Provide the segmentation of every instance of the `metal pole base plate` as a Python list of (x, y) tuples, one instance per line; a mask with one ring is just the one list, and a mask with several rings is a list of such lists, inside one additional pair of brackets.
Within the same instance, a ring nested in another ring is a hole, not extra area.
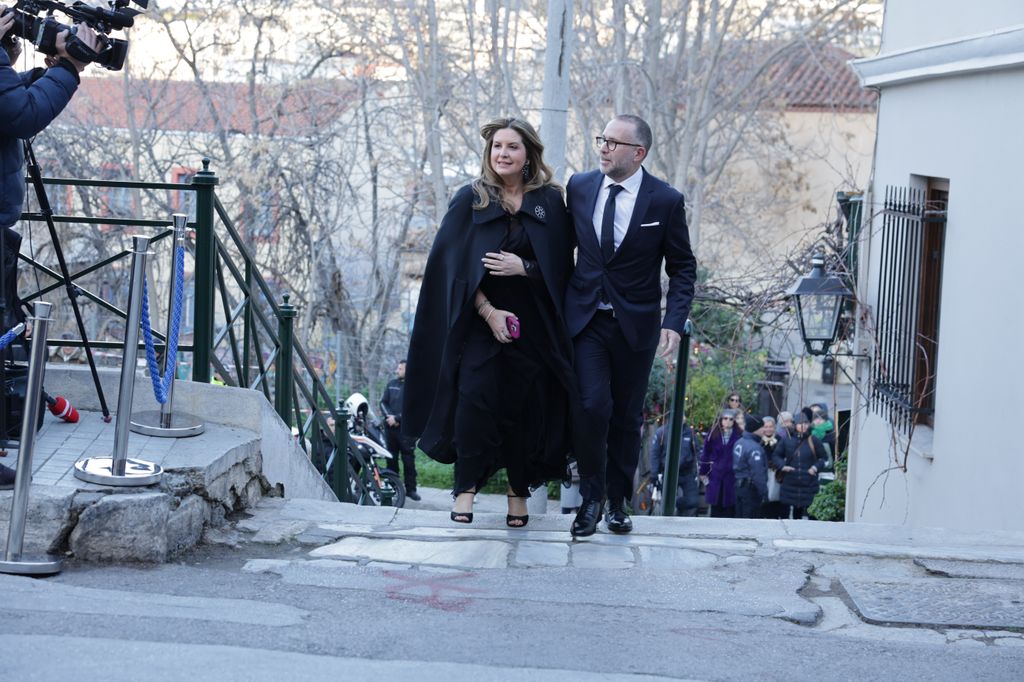
[(160, 411), (143, 411), (132, 415), (130, 426), (131, 431), (144, 435), (168, 438), (180, 438), (198, 435), (204, 432), (206, 425), (196, 417), (186, 413), (171, 413), (170, 427), (162, 426), (161, 415)]
[(0, 560), (0, 573), (19, 575), (52, 575), (62, 571), (62, 558), (46, 555), (35, 556), (22, 554), (20, 559)]
[(125, 462), (125, 475), (116, 475), (112, 473), (113, 460), (112, 456), (86, 458), (78, 461), (74, 466), (74, 476), (81, 480), (102, 485), (127, 487), (151, 485), (160, 482), (163, 472), (162, 466), (143, 460), (127, 458)]

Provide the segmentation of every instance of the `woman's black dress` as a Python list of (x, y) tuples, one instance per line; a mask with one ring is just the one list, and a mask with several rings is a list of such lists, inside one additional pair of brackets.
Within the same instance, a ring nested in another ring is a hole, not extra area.
[[(568, 442), (566, 389), (556, 376), (558, 354), (553, 350), (558, 332), (555, 309), (537, 267), (530, 267), (527, 276), (485, 276), (479, 287), (496, 309), (511, 312), (519, 318), (521, 330), (519, 339), (505, 344), (497, 342), (483, 317), (477, 315), (467, 335), (458, 371), (458, 398), (455, 412), (453, 441), (457, 452), (454, 493), (480, 489), (497, 470), (505, 467), (511, 488), (517, 496), (529, 497), (529, 487), (563, 476)], [(535, 257), (530, 241), (517, 216), (508, 216), (508, 225), (501, 249), (532, 263)]]

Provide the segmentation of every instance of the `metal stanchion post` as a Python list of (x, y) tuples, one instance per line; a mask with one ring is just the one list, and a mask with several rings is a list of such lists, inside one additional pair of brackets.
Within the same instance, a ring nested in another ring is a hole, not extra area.
[(26, 556), (22, 552), (28, 505), (37, 422), (42, 401), (41, 392), (45, 368), (47, 330), (52, 304), (44, 302), (36, 302), (34, 308), (34, 331), (32, 339), (18, 460), (7, 542), (6, 552), (0, 564), (0, 573), (24, 575), (48, 575), (60, 572), (62, 565), (61, 558), (48, 556), (44, 557)]
[(680, 343), (678, 355), (676, 380), (672, 406), (670, 438), (667, 453), (666, 473), (663, 482), (663, 488), (662, 515), (667, 516), (674, 516), (676, 512), (675, 505), (677, 493), (679, 466), (679, 451), (681, 442), (682, 422), (685, 415), (685, 394), (692, 327), (690, 320), (686, 320), (684, 331)]
[[(167, 390), (166, 402), (161, 405), (159, 411), (145, 411), (137, 413), (132, 416), (130, 427), (133, 432), (158, 437), (178, 438), (198, 435), (204, 432), (205, 424), (192, 414), (173, 412), (173, 394), (175, 381), (172, 377)], [(174, 228), (174, 243), (172, 247), (170, 286), (170, 301), (168, 306), (167, 323), (166, 328), (168, 337), (166, 343), (162, 373), (175, 372), (176, 366), (176, 358), (169, 355), (170, 339), (170, 331), (174, 322), (175, 308), (175, 294), (178, 281), (177, 255), (180, 248), (184, 245), (187, 216), (183, 214), (172, 214)]]
[(135, 236), (133, 240), (133, 259), (123, 357), (115, 427), (113, 451), (111, 456), (83, 458), (74, 465), (74, 477), (88, 482), (112, 486), (143, 486), (158, 483), (164, 473), (160, 466), (144, 460), (127, 458), (127, 446), (129, 434), (130, 414), (133, 398), (139, 337), (143, 282), (150, 238)]

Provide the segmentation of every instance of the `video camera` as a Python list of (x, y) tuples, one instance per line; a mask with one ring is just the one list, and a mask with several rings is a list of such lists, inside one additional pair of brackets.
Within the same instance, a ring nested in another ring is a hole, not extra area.
[[(0, 39), (5, 45), (18, 36), (33, 44), (38, 51), (52, 56), (57, 53), (56, 43), (57, 35), (64, 30), (69, 30), (70, 34), (66, 42), (67, 53), (78, 61), (95, 63), (109, 70), (119, 70), (123, 67), (128, 48), (128, 40), (109, 37), (110, 31), (127, 29), (133, 25), (135, 16), (142, 12), (128, 7), (130, 1), (146, 10), (149, 0), (108, 0), (109, 9), (87, 5), (79, 0), (68, 6), (55, 0), (18, 0), (13, 7), (4, 12), (4, 17), (10, 12), (15, 13), (15, 22), (10, 31)], [(59, 11), (72, 18), (75, 22), (85, 24), (97, 32), (97, 51), (93, 51), (75, 36), (77, 28), (59, 23), (53, 16), (53, 11)], [(36, 16), (44, 10), (48, 13), (43, 17)]]

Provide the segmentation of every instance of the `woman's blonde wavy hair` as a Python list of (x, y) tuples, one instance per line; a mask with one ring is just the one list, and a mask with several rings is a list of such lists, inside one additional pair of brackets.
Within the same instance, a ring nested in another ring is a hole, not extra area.
[(510, 129), (518, 133), (521, 137), (525, 146), (529, 168), (529, 174), (524, 180), (524, 193), (546, 186), (561, 187), (553, 180), (553, 171), (543, 160), (543, 145), (535, 129), (526, 121), (510, 117), (504, 117), (493, 120), (482, 126), (480, 133), (485, 142), (481, 165), (480, 176), (473, 180), (472, 187), (476, 195), (475, 209), (485, 209), (492, 201), (498, 201), (508, 213), (514, 213), (515, 209), (504, 195), (504, 186), (500, 178), (491, 165), (490, 155), (494, 136), (499, 130)]

